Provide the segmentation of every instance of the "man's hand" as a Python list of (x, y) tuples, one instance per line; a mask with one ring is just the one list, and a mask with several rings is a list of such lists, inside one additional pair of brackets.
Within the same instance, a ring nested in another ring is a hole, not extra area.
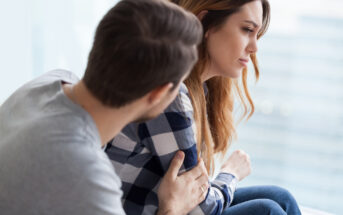
[(224, 172), (229, 173), (233, 175), (240, 181), (244, 178), (249, 175), (251, 171), (250, 160), (249, 155), (245, 153), (245, 152), (241, 150), (236, 150), (238, 151), (233, 152), (228, 159), (223, 165), (221, 168), (221, 172)]
[(179, 171), (181, 167), (185, 156), (183, 152), (179, 150), (176, 154), (170, 165), (170, 166), (161, 183), (158, 191), (159, 207), (157, 214), (160, 215), (178, 215), (187, 214), (201, 202), (204, 200), (207, 194), (209, 185), (208, 182), (208, 176), (207, 171), (202, 160), (200, 160), (196, 167), (189, 171), (182, 174), (178, 176)]

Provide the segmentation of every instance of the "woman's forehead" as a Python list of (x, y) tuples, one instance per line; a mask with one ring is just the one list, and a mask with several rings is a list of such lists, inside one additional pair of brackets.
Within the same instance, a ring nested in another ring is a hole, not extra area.
[(239, 11), (238, 12), (233, 14), (231, 18), (238, 21), (243, 22), (249, 23), (254, 25), (254, 28), (256, 24), (259, 29), (262, 25), (263, 10), (261, 1), (254, 1), (247, 3), (241, 7)]

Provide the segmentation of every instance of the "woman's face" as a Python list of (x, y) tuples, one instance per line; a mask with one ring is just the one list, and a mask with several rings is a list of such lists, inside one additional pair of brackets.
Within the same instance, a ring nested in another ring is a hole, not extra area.
[(228, 17), (224, 24), (218, 29), (211, 29), (204, 35), (207, 39), (207, 46), (210, 59), (210, 63), (208, 69), (207, 79), (216, 76), (222, 76), (226, 77), (237, 78), (241, 75), (243, 68), (247, 67), (247, 65), (250, 59), (250, 54), (257, 53), (257, 35), (261, 27), (262, 23), (263, 10), (261, 1), (253, 1), (242, 6), (240, 10)]

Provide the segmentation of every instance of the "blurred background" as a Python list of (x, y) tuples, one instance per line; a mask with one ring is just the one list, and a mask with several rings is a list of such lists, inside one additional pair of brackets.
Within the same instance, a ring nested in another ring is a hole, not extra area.
[(270, 184), (279, 185), (290, 190), (301, 205), (323, 210), (335, 214), (343, 214), (343, 67), (343, 1), (325, 0), (321, 1), (291, 0), (271, 0), (272, 17), (269, 31), (260, 41), (258, 54), (261, 73), (260, 79), (256, 84), (254, 79), (250, 79), (250, 91), (256, 105), (256, 111), (252, 118), (247, 122), (240, 123), (238, 127), (238, 139), (233, 148), (242, 148), (250, 154), (253, 170), (251, 176), (241, 183), (241, 186)]
[[(249, 153), (252, 161), (253, 173), (239, 185), (242, 186), (273, 184), (289, 189), (301, 205), (322, 210), (335, 214), (342, 214), (343, 210), (343, 39), (343, 0), (270, 0), (272, 11), (271, 25), (266, 35), (260, 40), (258, 53), (261, 75), (259, 82), (255, 84), (254, 79), (250, 79), (250, 90), (256, 105), (256, 112), (248, 122), (243, 122), (238, 125), (238, 139), (231, 150), (239, 148)], [(115, 4), (115, 0), (61, 0), (57, 1), (35, 0), (15, 0), (9, 1), (1, 0), (0, 13), (0, 105), (19, 86), (43, 73), (53, 69), (60, 68), (71, 70), (80, 77), (83, 75), (96, 26), (107, 10)]]

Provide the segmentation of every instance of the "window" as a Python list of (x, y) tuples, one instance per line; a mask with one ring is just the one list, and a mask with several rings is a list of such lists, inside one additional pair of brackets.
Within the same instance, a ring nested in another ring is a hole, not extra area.
[(267, 34), (260, 42), (258, 55), (260, 64), (261, 74), (260, 81), (256, 84), (251, 82), (250, 89), (256, 105), (256, 112), (247, 123), (243, 122), (238, 127), (238, 141), (234, 144), (234, 148), (241, 148), (249, 153), (251, 157), (253, 170), (252, 175), (244, 180), (241, 186), (273, 184), (288, 188), (294, 195), (300, 204), (338, 214), (343, 210), (342, 200), (343, 190), (343, 58), (343, 17), (339, 8), (343, 8), (343, 1), (291, 1), (271, 0), (272, 16), (271, 25)]

